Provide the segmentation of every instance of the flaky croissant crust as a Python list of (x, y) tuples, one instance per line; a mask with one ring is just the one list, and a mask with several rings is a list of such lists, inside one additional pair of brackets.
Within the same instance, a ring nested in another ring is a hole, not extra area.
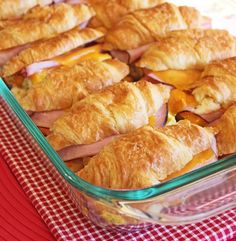
[(22, 51), (16, 56), (6, 63), (1, 69), (1, 75), (4, 77), (12, 75), (30, 64), (44, 60), (50, 59), (54, 57), (68, 52), (73, 49), (83, 45), (89, 42), (91, 42), (103, 36), (103, 33), (99, 31), (94, 29), (88, 28), (82, 30), (78, 27), (58, 35), (52, 38), (47, 39), (33, 44), (28, 48)]
[(94, 13), (91, 7), (81, 4), (77, 5), (73, 5), (62, 3), (49, 6), (39, 7), (43, 12), (41, 15), (40, 11), (36, 13), (36, 17), (16, 22), (16, 23), (6, 27), (0, 30), (0, 36), (1, 40), (0, 45), (0, 49), (6, 49), (38, 40), (40, 39), (49, 38), (58, 34), (66, 31), (75, 27), (81, 23), (88, 20), (92, 17)]
[(70, 108), (72, 104), (90, 94), (120, 81), (129, 73), (129, 69), (127, 65), (117, 60), (108, 60), (101, 62), (102, 61), (87, 60), (76, 65), (70, 66), (64, 66), (50, 70), (45, 70), (42, 74), (42, 81), (26, 89), (20, 88), (13, 88), (12, 91), (25, 110), (38, 111), (45, 111), (65, 109)]
[(233, 105), (229, 107), (221, 117), (219, 120), (218, 120), (213, 124), (212, 125), (216, 130), (218, 132), (216, 136), (218, 150), (219, 152), (219, 156), (231, 154), (236, 152), (236, 104), (233, 104)]
[(156, 41), (165, 36), (169, 31), (192, 28), (201, 28), (206, 21), (206, 18), (204, 17), (194, 8), (182, 6), (183, 7), (178, 7), (172, 4), (168, 3), (164, 3), (153, 8), (147, 9), (138, 10), (125, 16), (109, 31), (105, 37), (105, 43), (104, 47), (107, 49), (115, 49), (126, 50), (133, 49), (152, 42)]
[(203, 72), (201, 77), (199, 86), (192, 91), (193, 95), (199, 104), (196, 108), (196, 112), (200, 113), (205, 113), (218, 110), (222, 108), (226, 108), (235, 102), (236, 102), (236, 94), (235, 96), (236, 88), (236, 57), (232, 57), (224, 60), (214, 61), (208, 65), (206, 67)]
[(10, 19), (18, 17), (26, 12), (30, 9), (39, 4), (43, 6), (49, 4), (53, 2), (52, 0), (23, 0), (25, 1), (17, 0), (0, 0), (0, 19)]
[[(117, 23), (122, 16), (137, 9), (141, 9), (150, 8), (155, 6), (163, 2), (163, 0), (89, 0), (89, 2), (92, 6), (94, 9), (96, 13), (93, 20), (92, 19), (92, 27), (103, 26), (107, 28), (109, 28), (113, 27), (115, 23)], [(93, 24), (94, 22), (96, 25)]]
[(236, 54), (236, 38), (231, 35), (225, 30), (207, 30), (196, 29), (192, 30), (182, 30), (170, 32), (166, 38), (160, 40), (154, 44), (148, 49), (137, 63), (137, 66), (148, 69), (156, 71), (164, 71), (170, 69), (180, 70), (193, 69), (202, 69), (213, 60), (223, 59), (235, 56)]
[[(162, 129), (155, 129), (149, 126), (144, 127), (134, 131), (120, 138), (113, 141), (103, 148), (101, 152), (90, 159), (89, 163), (81, 171), (77, 172), (79, 176), (92, 184), (108, 188), (117, 189), (127, 189), (142, 188), (154, 185), (165, 179), (169, 175), (174, 172), (181, 169), (192, 159), (194, 154), (201, 152), (211, 147), (215, 140), (214, 135), (207, 129), (194, 125), (187, 121), (180, 121), (178, 124), (172, 127), (167, 126)], [(195, 145), (199, 141), (202, 145), (198, 144), (198, 148), (196, 150)]]
[(161, 84), (155, 85), (143, 80), (136, 83), (123, 82), (109, 87), (98, 93), (89, 96), (72, 106), (71, 110), (62, 117), (55, 121), (51, 128), (52, 134), (48, 139), (56, 150), (66, 147), (60, 145), (61, 139), (68, 140), (68, 145), (75, 144), (90, 144), (98, 141), (110, 136), (126, 133), (149, 123), (149, 117), (155, 115), (162, 105), (166, 103), (169, 97), (170, 89), (169, 87)]

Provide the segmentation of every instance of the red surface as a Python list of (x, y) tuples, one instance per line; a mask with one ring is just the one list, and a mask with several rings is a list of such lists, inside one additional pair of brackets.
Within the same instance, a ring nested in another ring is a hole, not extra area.
[(24, 193), (13, 175), (9, 169), (7, 165), (0, 155), (0, 240), (3, 241), (53, 241), (55, 240), (27, 197)]

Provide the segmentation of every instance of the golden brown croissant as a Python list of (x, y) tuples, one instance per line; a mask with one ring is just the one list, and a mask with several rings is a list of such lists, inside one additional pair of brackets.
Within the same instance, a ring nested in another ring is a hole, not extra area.
[(155, 115), (162, 105), (168, 101), (170, 89), (169, 87), (161, 84), (155, 85), (149, 82), (143, 80), (136, 83), (122, 82), (115, 85), (111, 86), (100, 92), (89, 96), (72, 106), (72, 108), (61, 117), (54, 122), (51, 128), (52, 133), (48, 138), (49, 141), (56, 150), (60, 150), (66, 146), (80, 144), (88, 144), (96, 142), (110, 136), (126, 133), (149, 123), (149, 117)]
[[(40, 7), (39, 11), (36, 15), (36, 19), (32, 18), (18, 22), (0, 30), (0, 36), (1, 40), (0, 45), (0, 50), (10, 48), (16, 46), (21, 45), (41, 39), (45, 38), (49, 38), (56, 35), (56, 34), (64, 32), (75, 27), (81, 23), (88, 20), (93, 16), (94, 12), (89, 6), (85, 5), (71, 5), (62, 3), (50, 6)], [(43, 14), (40, 14), (40, 9), (42, 9)], [(41, 16), (37, 18), (37, 14)]]
[(222, 108), (226, 108), (233, 103), (236, 102), (236, 57), (226, 59), (212, 62), (211, 64), (207, 65), (202, 74), (199, 85), (198, 87), (194, 89), (192, 93), (198, 103), (196, 108), (196, 112), (200, 114), (218, 110)]
[(157, 42), (150, 47), (144, 54), (138, 62), (137, 66), (148, 69), (158, 71), (162, 71), (170, 69), (180, 70), (193, 69), (203, 69), (206, 64), (213, 60), (228, 58), (236, 55), (236, 38), (231, 35), (225, 30), (205, 30), (196, 29), (192, 30), (181, 30), (170, 32), (167, 37)]
[(201, 16), (199, 12), (195, 8), (187, 7), (178, 7), (172, 4), (168, 3), (164, 3), (153, 8), (142, 10), (138, 10), (125, 16), (120, 20), (116, 26), (109, 31), (105, 37), (105, 48), (110, 49), (114, 49), (127, 50), (136, 48), (147, 44), (155, 41), (165, 36), (167, 32), (174, 30), (193, 28), (199, 28), (203, 26), (207, 20), (206, 17)]
[(92, 20), (92, 27), (103, 26), (107, 28), (111, 28), (122, 16), (137, 9), (144, 9), (153, 7), (162, 2), (164, 1), (162, 0), (89, 0), (89, 2), (95, 10), (96, 14)]
[(221, 117), (222, 118), (218, 119), (212, 126), (217, 129), (215, 130), (218, 132), (216, 136), (217, 145), (219, 153), (219, 156), (235, 153), (236, 151), (236, 104), (230, 106)]
[(118, 189), (132, 189), (143, 188), (157, 184), (171, 174), (183, 168), (186, 164), (192, 160), (193, 156), (214, 146), (215, 140), (214, 136), (209, 129), (203, 128), (192, 124), (187, 120), (178, 122), (175, 126), (167, 126), (161, 129), (155, 129), (149, 126), (144, 127), (129, 133), (120, 138), (113, 141), (103, 148), (100, 153), (90, 159), (88, 164), (82, 170), (78, 172), (78, 175), (85, 180), (93, 184), (107, 188)]
[(0, 0), (0, 19), (7, 19), (14, 18), (18, 17), (26, 12), (30, 9), (39, 4), (40, 5), (45, 5), (49, 4), (53, 2), (52, 0), (11, 0)]
[(38, 62), (42, 60), (46, 60), (62, 54), (68, 52), (73, 49), (83, 45), (89, 42), (91, 42), (103, 36), (103, 33), (94, 29), (88, 28), (82, 30), (78, 27), (73, 29), (56, 36), (33, 44), (28, 48), (22, 51), (14, 57), (3, 66), (1, 70), (1, 75), (4, 77), (12, 75), (27, 66), (33, 63)]
[(64, 66), (50, 70), (45, 70), (42, 74), (42, 80), (38, 83), (26, 89), (20, 88), (13, 88), (12, 91), (24, 109), (34, 111), (45, 111), (65, 109), (70, 107), (75, 102), (85, 97), (91, 93), (95, 92), (120, 81), (129, 73), (129, 69), (127, 65), (117, 60), (111, 60), (111, 59), (103, 62), (91, 60), (89, 60), (73, 66)]

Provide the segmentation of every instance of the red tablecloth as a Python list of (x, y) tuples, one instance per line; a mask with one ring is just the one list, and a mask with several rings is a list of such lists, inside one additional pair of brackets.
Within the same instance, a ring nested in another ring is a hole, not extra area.
[(0, 154), (0, 240), (3, 241), (5, 240), (10, 241), (53, 241), (55, 240), (47, 227), (33, 206), (30, 201), (21, 188), (14, 176), (11, 172), (9, 168)]
[[(164, 226), (156, 225), (140, 231), (125, 233), (126, 234), (99, 228), (94, 225), (82, 215), (72, 202), (67, 194), (68, 190), (60, 185), (63, 181), (50, 162), (15, 115), (0, 96), (0, 152), (33, 204), (50, 230), (57, 239), (65, 241), (70, 240), (85, 240), (108, 241), (147, 240), (170, 241), (174, 240), (183, 241), (189, 240), (194, 241), (227, 241), (233, 238), (236, 234), (236, 208), (228, 211), (222, 214), (192, 225), (178, 226)], [(15, 210), (11, 207), (6, 208), (10, 211), (8, 216), (2, 211), (3, 222), (12, 223), (24, 224), (18, 221), (21, 220), (19, 213), (27, 217), (27, 209), (23, 205), (20, 209)], [(51, 238), (42, 222), (35, 218), (31, 219), (29, 215), (28, 221), (24, 221), (25, 226), (31, 225), (37, 241), (44, 235)], [(10, 232), (2, 226), (5, 233), (0, 233), (1, 240), (8, 240), (12, 241), (14, 239), (7, 239), (7, 235), (15, 234), (19, 241), (23, 234), (28, 235), (29, 228), (18, 226), (12, 228), (9, 223)], [(17, 199), (17, 192), (13, 191), (13, 196)], [(40, 223), (42, 229), (36, 227)], [(3, 187), (8, 186), (6, 182)], [(9, 205), (6, 201), (4, 205)], [(34, 240), (29, 237), (28, 240)], [(15, 201), (20, 204), (19, 200)], [(27, 241), (27, 239), (22, 240)]]

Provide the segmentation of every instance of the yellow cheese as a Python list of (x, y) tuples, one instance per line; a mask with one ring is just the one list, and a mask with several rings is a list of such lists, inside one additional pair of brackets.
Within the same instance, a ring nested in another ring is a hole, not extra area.
[(108, 54), (104, 54), (100, 53), (101, 49), (101, 46), (99, 45), (95, 45), (95, 46), (84, 48), (79, 48), (74, 50), (70, 52), (54, 58), (53, 60), (57, 61), (58, 62), (62, 65), (73, 65), (79, 62), (86, 60), (92, 60), (90, 59), (101, 61), (108, 59), (109, 59), (112, 57)]
[(164, 182), (170, 180), (174, 178), (182, 175), (189, 172), (195, 168), (196, 167), (202, 165), (206, 162), (210, 160), (212, 158), (214, 158), (215, 154), (212, 149), (207, 149), (207, 150), (200, 153), (194, 156), (192, 160), (183, 168), (180, 170), (175, 172), (170, 175), (164, 180), (161, 182)]
[(46, 73), (45, 71), (41, 71), (41, 72), (36, 73), (30, 76), (29, 79), (31, 80), (31, 84), (34, 85), (35, 85), (40, 82), (46, 77)]
[(168, 104), (168, 108), (170, 113), (174, 115), (177, 113), (182, 111), (186, 109), (186, 107), (196, 107), (198, 103), (197, 102), (194, 97), (194, 96), (183, 91), (178, 89), (175, 89), (171, 91), (171, 93)]
[(197, 83), (200, 78), (202, 71), (196, 70), (169, 70), (165, 71), (157, 71), (152, 73), (157, 76), (157, 77), (165, 82), (174, 86), (179, 89), (183, 90), (187, 90), (192, 88), (196, 86)]
[(157, 126), (156, 125), (156, 116), (150, 116), (149, 119), (149, 125), (153, 127)]

